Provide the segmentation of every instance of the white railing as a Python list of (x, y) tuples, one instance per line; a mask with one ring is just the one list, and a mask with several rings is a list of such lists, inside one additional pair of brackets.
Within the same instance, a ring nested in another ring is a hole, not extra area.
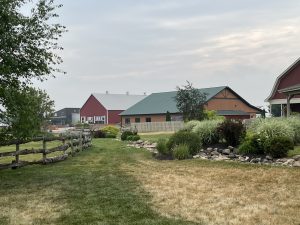
[(172, 121), (168, 122), (157, 122), (139, 123), (132, 123), (131, 122), (130, 127), (132, 130), (137, 129), (137, 130), (139, 133), (156, 132), (175, 132), (183, 128), (184, 128), (184, 122), (182, 121)]

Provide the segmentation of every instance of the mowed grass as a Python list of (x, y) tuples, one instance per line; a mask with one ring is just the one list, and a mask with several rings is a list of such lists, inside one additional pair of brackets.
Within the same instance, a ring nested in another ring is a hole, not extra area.
[(151, 201), (151, 196), (140, 188), (137, 180), (132, 176), (127, 174), (128, 171), (122, 170), (120, 166), (125, 163), (129, 165), (134, 165), (138, 163), (137, 159), (151, 159), (148, 152), (134, 149), (126, 148), (124, 143), (107, 139), (99, 139), (93, 141), (94, 147), (80, 153), (75, 157), (59, 163), (45, 166), (32, 166), (26, 167), (16, 170), (0, 170), (0, 225), (35, 224), (56, 224), (77, 225), (109, 224), (113, 225), (122, 224), (136, 224), (154, 225), (173, 224), (177, 225), (186, 224), (196, 224), (184, 220), (167, 218), (154, 211), (148, 203)]
[(300, 146), (295, 146), (294, 150), (289, 151), (288, 156), (291, 157), (292, 157), (296, 155), (300, 155)]
[(252, 225), (257, 224), (300, 224), (300, 172), (298, 168), (277, 167), (250, 165), (228, 162), (214, 162), (198, 160), (172, 161), (160, 161), (153, 159), (150, 153), (145, 150), (126, 147), (126, 143), (107, 139), (98, 139), (93, 141), (93, 147), (80, 153), (75, 157), (63, 162), (46, 166), (31, 166), (16, 170), (0, 170), (0, 225), (27, 224), (113, 224), (176, 224), (202, 224), (206, 225), (225, 224), (237, 225), (242, 224)]

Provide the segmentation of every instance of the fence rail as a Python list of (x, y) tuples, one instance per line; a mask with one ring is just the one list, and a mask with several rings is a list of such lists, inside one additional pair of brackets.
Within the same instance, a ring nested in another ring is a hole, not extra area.
[(140, 123), (132, 123), (130, 126), (131, 129), (137, 129), (139, 133), (156, 132), (175, 132), (183, 128), (184, 128), (184, 122), (182, 121), (171, 121), (167, 122), (158, 122)]
[[(73, 131), (73, 132), (61, 137), (44, 137), (34, 138), (30, 140), (20, 142), (20, 141), (15, 140), (6, 144), (7, 145), (16, 145), (16, 151), (4, 152), (0, 152), (0, 158), (5, 157), (16, 157), (11, 163), (0, 164), (0, 169), (17, 168), (35, 164), (47, 164), (62, 161), (67, 159), (70, 155), (73, 156), (78, 152), (83, 150), (91, 146), (91, 142), (92, 138), (90, 130), (81, 130), (79, 131)], [(31, 142), (39, 142), (42, 141), (42, 149), (28, 149), (20, 150), (20, 144), (23, 144)], [(30, 161), (21, 161), (19, 157), (21, 155), (28, 155), (30, 154), (42, 154), (42, 159), (34, 161), (28, 162)], [(47, 149), (47, 143), (53, 141), (61, 141), (62, 145), (55, 147)], [(47, 158), (47, 155), (54, 152), (58, 152), (59, 151), (63, 152), (63, 154), (55, 157), (51, 157)], [(67, 152), (70, 148), (71, 151)]]

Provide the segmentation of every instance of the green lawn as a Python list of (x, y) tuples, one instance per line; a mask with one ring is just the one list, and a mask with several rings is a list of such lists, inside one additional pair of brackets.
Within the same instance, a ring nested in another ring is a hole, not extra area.
[(296, 146), (294, 150), (290, 151), (289, 150), (288, 156), (291, 157), (296, 155), (300, 155), (300, 146)]
[(266, 166), (248, 165), (226, 162), (215, 162), (196, 160), (174, 161), (159, 161), (152, 158), (151, 153), (145, 150), (126, 147), (126, 142), (107, 139), (93, 139), (93, 147), (80, 153), (66, 161), (45, 166), (38, 165), (30, 166), (15, 170), (0, 170), (0, 225), (7, 225), (47, 224), (84, 225), (169, 225), (202, 224), (206, 225), (221, 224), (230, 224), (234, 225), (243, 224), (251, 225), (258, 224), (299, 224), (300, 196), (299, 188), (300, 184), (300, 171), (296, 168), (274, 168)]

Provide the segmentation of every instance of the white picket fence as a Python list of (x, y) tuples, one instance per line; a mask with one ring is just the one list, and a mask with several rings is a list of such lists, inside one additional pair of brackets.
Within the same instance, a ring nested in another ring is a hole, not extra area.
[(130, 125), (132, 130), (137, 129), (139, 133), (158, 132), (175, 132), (183, 128), (184, 128), (184, 122), (182, 121), (170, 121), (168, 122), (157, 122), (139, 123), (131, 123), (131, 125)]

